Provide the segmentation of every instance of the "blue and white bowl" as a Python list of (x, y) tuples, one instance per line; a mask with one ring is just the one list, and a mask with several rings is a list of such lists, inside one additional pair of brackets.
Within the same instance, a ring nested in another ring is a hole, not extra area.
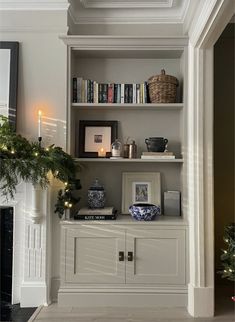
[(161, 209), (159, 205), (155, 205), (146, 203), (147, 204), (141, 203), (135, 203), (129, 207), (129, 211), (134, 219), (141, 221), (148, 221), (152, 220), (158, 215), (161, 213)]

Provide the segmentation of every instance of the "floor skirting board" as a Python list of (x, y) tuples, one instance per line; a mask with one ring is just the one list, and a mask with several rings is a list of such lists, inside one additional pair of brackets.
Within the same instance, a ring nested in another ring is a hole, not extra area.
[(131, 293), (114, 293), (104, 292), (100, 293), (88, 292), (84, 293), (64, 291), (59, 291), (58, 298), (58, 306), (89, 307), (92, 305), (94, 307), (155, 307), (187, 307), (187, 293), (166, 293), (162, 294), (156, 293), (139, 293), (135, 292)]

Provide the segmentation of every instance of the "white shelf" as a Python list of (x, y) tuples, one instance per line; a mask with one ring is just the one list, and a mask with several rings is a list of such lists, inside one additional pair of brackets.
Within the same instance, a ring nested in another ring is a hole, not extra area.
[(125, 104), (117, 103), (97, 103), (99, 104), (91, 103), (72, 103), (71, 106), (75, 109), (77, 108), (81, 110), (85, 110), (89, 108), (91, 108), (94, 110), (112, 110), (110, 109), (115, 110), (115, 109), (120, 110), (120, 109), (125, 110), (178, 110), (182, 109), (184, 104), (182, 103), (149, 103), (143, 104), (123, 103)]
[(169, 226), (170, 225), (174, 225), (187, 226), (188, 224), (187, 220), (186, 220), (181, 216), (173, 216), (161, 215), (157, 216), (155, 220), (149, 221), (138, 221), (132, 218), (130, 214), (124, 215), (126, 214), (122, 215), (118, 215), (117, 219), (115, 220), (94, 220), (96, 221), (90, 220), (73, 220), (73, 219), (65, 221), (63, 221), (59, 222), (63, 225), (75, 225), (73, 224), (92, 225), (96, 224), (99, 225), (118, 225), (122, 224), (127, 225), (125, 224), (132, 225), (137, 225), (141, 226), (144, 225), (148, 226), (159, 225), (165, 225)]
[(150, 159), (126, 159), (128, 158), (118, 159), (100, 158), (75, 158), (75, 161), (80, 162), (99, 162), (103, 163), (104, 162), (123, 163), (163, 163), (182, 163), (184, 162), (183, 159), (160, 159), (156, 160)]

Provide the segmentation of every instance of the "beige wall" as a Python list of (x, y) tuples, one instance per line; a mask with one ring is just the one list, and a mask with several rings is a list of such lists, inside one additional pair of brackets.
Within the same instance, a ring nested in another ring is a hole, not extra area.
[(235, 57), (234, 52), (234, 24), (229, 24), (217, 42), (214, 49), (214, 134), (214, 178), (215, 182), (214, 186), (215, 200), (214, 204), (215, 208), (215, 266), (217, 271), (221, 265), (220, 261), (221, 249), (225, 247), (223, 242), (224, 228), (226, 224), (235, 221), (234, 214), (234, 87), (234, 61)]
[(66, 12), (57, 14), (46, 12), (39, 12), (21, 11), (18, 15), (14, 12), (0, 12), (0, 41), (17, 41), (20, 43), (19, 52), (19, 66), (17, 110), (17, 131), (32, 140), (36, 140), (38, 132), (37, 126), (38, 110), (41, 109), (43, 113), (43, 127), (42, 131), (43, 139), (45, 144), (54, 143), (65, 148), (65, 141), (66, 101), (66, 47), (63, 42), (59, 38), (59, 34), (67, 32), (67, 16)]
[[(67, 49), (62, 40), (59, 39), (59, 35), (67, 33), (67, 11), (34, 11), (2, 12), (0, 14), (0, 41), (18, 41), (20, 45), (19, 48), (19, 66), (18, 89), (17, 120), (17, 132), (32, 140), (37, 140), (38, 131), (37, 122), (38, 117), (37, 113), (40, 108), (44, 114), (42, 118), (43, 124), (42, 128), (43, 144), (46, 145), (52, 143), (65, 148), (66, 136), (66, 104), (67, 82)], [(57, 280), (59, 276), (59, 229), (60, 229), (58, 216), (54, 212), (54, 206), (56, 198), (56, 191), (52, 190), (51, 217), (52, 263), (51, 272), (52, 278)]]

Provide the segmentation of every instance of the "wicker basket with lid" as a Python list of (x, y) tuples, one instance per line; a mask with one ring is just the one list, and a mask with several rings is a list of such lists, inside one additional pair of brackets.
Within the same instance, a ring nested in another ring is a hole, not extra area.
[(148, 80), (149, 90), (149, 94), (151, 103), (172, 103), (176, 102), (176, 88), (179, 84), (179, 83), (176, 77), (170, 75), (166, 75), (164, 69), (162, 69), (160, 75), (156, 75), (149, 78)]

